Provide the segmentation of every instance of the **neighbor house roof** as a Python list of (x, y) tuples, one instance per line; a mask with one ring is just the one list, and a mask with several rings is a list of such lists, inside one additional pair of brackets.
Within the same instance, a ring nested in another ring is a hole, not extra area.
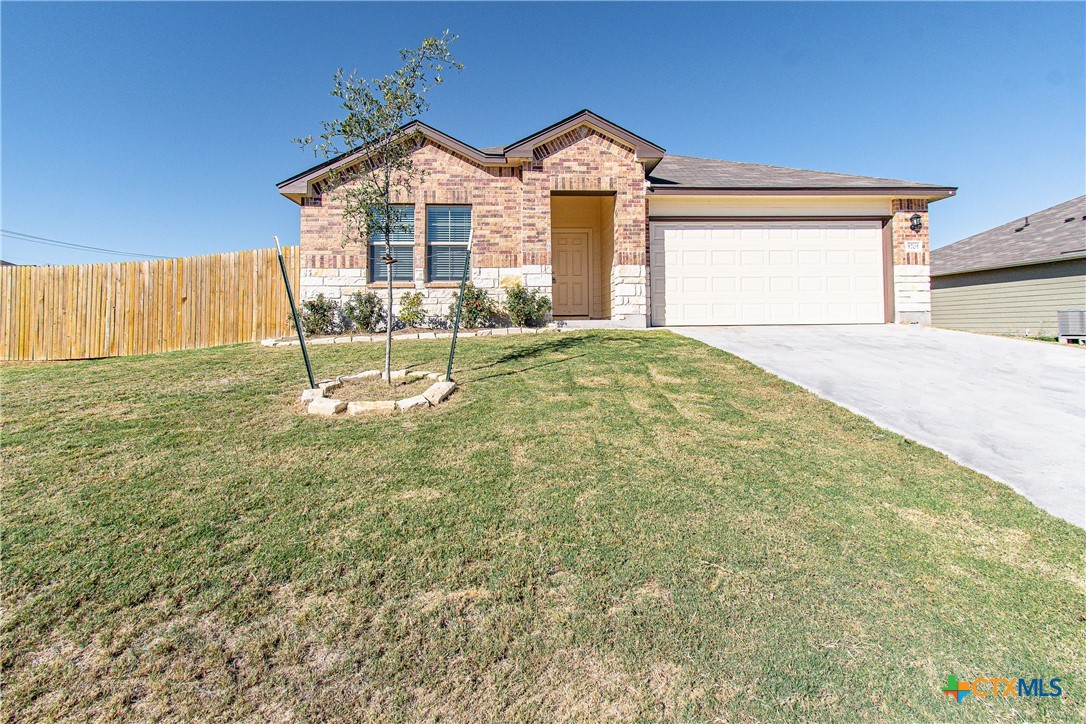
[(1067, 260), (1086, 257), (1086, 196), (1081, 196), (932, 251), (931, 256), (931, 276), (938, 276), (991, 269)]
[(789, 190), (809, 192), (818, 190), (886, 193), (915, 192), (924, 197), (933, 196), (942, 198), (953, 194), (957, 188), (902, 180), (807, 170), (758, 164), (666, 154), (648, 177), (654, 191), (702, 191), (706, 192), (741, 191), (745, 193), (758, 190), (774, 191)]

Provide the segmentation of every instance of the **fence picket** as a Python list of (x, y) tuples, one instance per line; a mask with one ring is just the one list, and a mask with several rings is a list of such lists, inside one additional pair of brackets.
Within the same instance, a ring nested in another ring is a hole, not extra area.
[[(122, 356), (254, 341), (264, 337), (290, 334), (289, 309), (275, 252), (272, 248), (163, 260), (46, 267), (0, 266), (0, 360), (56, 360)], [(297, 289), (300, 272), (299, 247), (284, 247), (283, 252), (292, 285)]]

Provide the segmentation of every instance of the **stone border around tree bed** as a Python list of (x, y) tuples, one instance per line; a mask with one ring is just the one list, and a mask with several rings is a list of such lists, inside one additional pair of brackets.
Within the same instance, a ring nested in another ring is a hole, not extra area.
[[(497, 336), (504, 336), (550, 332), (568, 331), (561, 327), (498, 327), (459, 332), (458, 338)], [(387, 339), (383, 333), (372, 335), (348, 335), (307, 338), (307, 344), (313, 345), (334, 344), (353, 342), (383, 342)], [(438, 339), (451, 339), (453, 335), (452, 331), (424, 332), (400, 334), (394, 332), (393, 340)], [(260, 341), (262, 346), (272, 347), (299, 346), (298, 339), (267, 338)]]
[(359, 401), (347, 402), (327, 395), (342, 386), (343, 381), (375, 379), (384, 378), (380, 370), (371, 370), (319, 382), (316, 388), (304, 389), (301, 394), (301, 402), (306, 405), (306, 413), (324, 416), (333, 416), (343, 413), (354, 416), (396, 412), (414, 409), (435, 407), (445, 402), (457, 387), (455, 382), (447, 381), (445, 374), (426, 371), (412, 371), (404, 369), (391, 371), (391, 380), (404, 380), (409, 382), (427, 378), (435, 382), (421, 394), (397, 400)]

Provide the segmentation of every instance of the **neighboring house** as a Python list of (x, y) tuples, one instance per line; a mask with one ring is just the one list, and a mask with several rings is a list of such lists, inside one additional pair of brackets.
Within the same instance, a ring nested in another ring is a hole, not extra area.
[(1032, 336), (1056, 336), (1058, 310), (1086, 308), (1086, 196), (1082, 196), (932, 251), (932, 285), (933, 323), (937, 326), (976, 332)]
[(0, 259), (0, 266), (17, 266), (17, 264)]
[[(619, 325), (865, 323), (930, 322), (928, 203), (954, 195), (954, 187), (671, 155), (652, 143), (586, 110), (509, 145), (477, 149), (416, 121), (404, 127), (424, 137), (413, 159), (427, 174), (410, 195), (396, 200), (412, 207), (413, 231), (395, 240), (394, 282), (397, 290), (421, 290), (430, 314), (445, 314), (460, 277), (469, 230), (474, 230), (471, 281), (500, 299), (506, 285), (519, 281), (552, 297), (556, 319), (607, 319)], [(301, 293), (307, 299), (319, 293), (338, 298), (360, 289), (383, 286), (385, 270), (378, 243), (367, 252), (342, 243), (341, 209), (330, 195), (321, 195), (320, 182), (331, 167), (360, 161), (366, 151), (358, 151), (312, 168), (277, 185), (281, 193), (301, 206)]]

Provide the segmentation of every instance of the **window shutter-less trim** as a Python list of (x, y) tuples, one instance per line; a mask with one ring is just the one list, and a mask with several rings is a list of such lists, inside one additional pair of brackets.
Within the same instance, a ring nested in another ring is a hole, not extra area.
[(471, 230), (471, 206), (451, 206), (431, 205), (426, 208), (426, 229), (428, 278), (432, 281), (459, 281), (462, 277), (468, 242)]
[[(401, 214), (400, 222), (407, 228), (395, 230), (391, 236), (392, 256), (398, 262), (392, 265), (393, 281), (414, 281), (414, 207), (409, 205), (398, 207)], [(387, 281), (387, 272), (388, 266), (382, 259), (385, 252), (383, 232), (379, 228), (373, 230), (370, 235), (370, 246), (369, 261), (371, 281), (376, 282)]]

